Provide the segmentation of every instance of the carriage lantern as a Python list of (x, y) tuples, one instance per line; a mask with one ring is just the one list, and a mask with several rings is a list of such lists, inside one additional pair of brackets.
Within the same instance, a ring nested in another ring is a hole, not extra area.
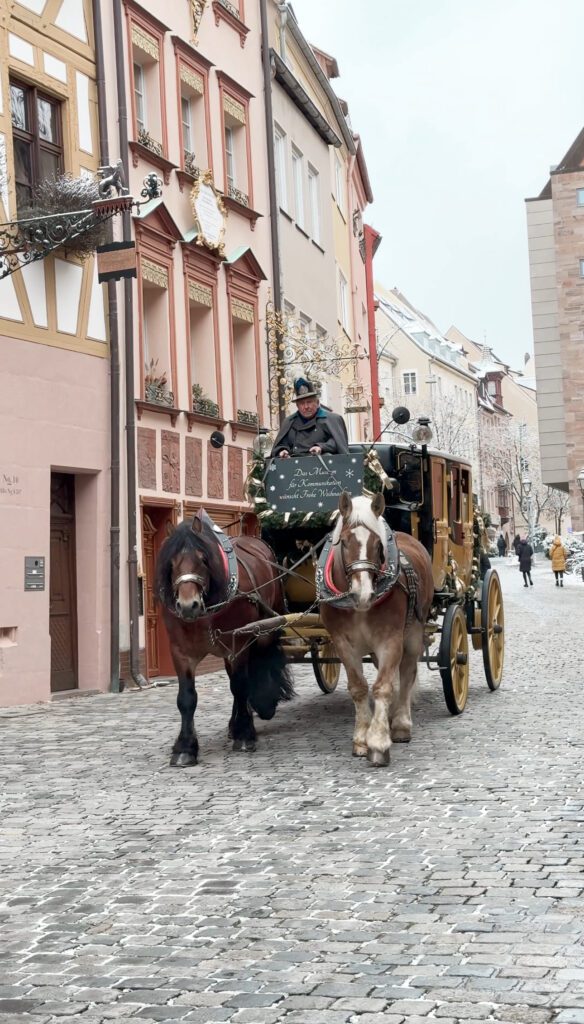
[(266, 458), (269, 454), (273, 445), (273, 440), (271, 435), (266, 427), (260, 427), (259, 431), (252, 444), (252, 449), (255, 456), (262, 458)]
[(414, 441), (419, 444), (427, 444), (432, 440), (433, 434), (429, 425), (430, 421), (428, 417), (419, 417), (417, 421), (417, 425), (413, 428), (412, 435)]

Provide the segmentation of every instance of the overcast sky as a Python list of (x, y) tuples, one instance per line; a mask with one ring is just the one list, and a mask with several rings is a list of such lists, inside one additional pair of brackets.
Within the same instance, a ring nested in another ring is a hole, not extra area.
[(584, 124), (584, 0), (291, 0), (307, 40), (337, 57), (341, 77), (332, 83), (338, 94), (349, 102), (352, 126), (362, 137), (375, 200), (367, 219), (384, 237), (376, 258), (376, 277), (389, 287), (398, 287), (445, 332), (452, 323), (476, 341), (486, 340), (500, 357), (521, 368), (524, 352), (533, 350), (524, 198), (539, 194), (547, 179), (550, 165), (558, 163)]

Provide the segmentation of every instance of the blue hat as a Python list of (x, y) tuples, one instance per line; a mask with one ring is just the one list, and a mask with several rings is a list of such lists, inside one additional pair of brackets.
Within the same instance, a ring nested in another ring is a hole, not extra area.
[(299, 377), (293, 383), (294, 393), (292, 400), (296, 402), (303, 399), (313, 397), (319, 397), (319, 395), (315, 385), (304, 378)]

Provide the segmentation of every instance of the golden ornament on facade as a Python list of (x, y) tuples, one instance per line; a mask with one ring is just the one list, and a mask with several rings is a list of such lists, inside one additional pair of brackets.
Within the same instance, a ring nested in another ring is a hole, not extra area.
[(215, 186), (211, 171), (207, 169), (194, 183), (191, 192), (191, 204), (195, 220), (195, 227), (196, 233), (195, 244), (208, 248), (224, 259), (225, 254), (224, 240), (226, 213), (222, 198)]
[(276, 308), (270, 300), (266, 307), (266, 322), (268, 346), (270, 411), (275, 418), (278, 414), (281, 400), (288, 403), (292, 400), (294, 378), (303, 376), (319, 385), (328, 380), (341, 378), (349, 373), (357, 384), (357, 363), (366, 357), (365, 351), (349, 339), (344, 333), (337, 338), (331, 338), (326, 332), (314, 333), (307, 331), (304, 323)]
[(189, 281), (189, 299), (197, 304), (210, 308), (213, 304), (212, 292), (211, 288), (194, 281)]
[(192, 89), (192, 90), (202, 96), (204, 92), (204, 84), (202, 76), (185, 65), (181, 63), (180, 68), (180, 80)]
[(252, 304), (233, 298), (231, 301), (231, 308), (232, 318), (241, 321), (252, 324), (254, 323), (254, 309)]
[(197, 40), (198, 31), (206, 5), (206, 0), (191, 0), (191, 8), (193, 32), (192, 40), (195, 44)]
[(132, 24), (132, 41), (134, 45), (157, 61), (159, 60), (159, 48), (157, 39), (152, 36), (136, 24)]
[(168, 289), (168, 273), (166, 269), (153, 261), (146, 259), (141, 259), (141, 275), (142, 279), (159, 287), (164, 289)]
[(224, 111), (230, 115), (235, 120), (244, 126), (246, 123), (246, 115), (244, 105), (227, 94), (224, 94)]

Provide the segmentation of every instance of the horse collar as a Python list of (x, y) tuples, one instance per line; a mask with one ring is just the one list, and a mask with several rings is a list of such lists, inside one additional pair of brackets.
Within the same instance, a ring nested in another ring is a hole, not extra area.
[[(400, 554), (393, 532), (386, 521), (382, 519), (386, 533), (386, 547), (387, 553), (385, 565), (380, 569), (370, 560), (358, 560), (345, 567), (345, 571), (374, 571), (378, 573), (375, 585), (375, 604), (384, 599), (395, 585), (400, 575)], [(332, 534), (329, 534), (322, 549), (316, 572), (317, 599), (338, 608), (354, 609), (354, 598), (352, 590), (342, 593), (335, 587), (332, 577), (332, 563), (334, 555), (334, 547), (332, 541)]]
[(224, 603), (230, 602), (235, 596), (237, 592), (239, 584), (239, 578), (236, 554), (230, 538), (217, 526), (213, 523), (213, 532), (218, 543), (227, 578), (227, 595)]

